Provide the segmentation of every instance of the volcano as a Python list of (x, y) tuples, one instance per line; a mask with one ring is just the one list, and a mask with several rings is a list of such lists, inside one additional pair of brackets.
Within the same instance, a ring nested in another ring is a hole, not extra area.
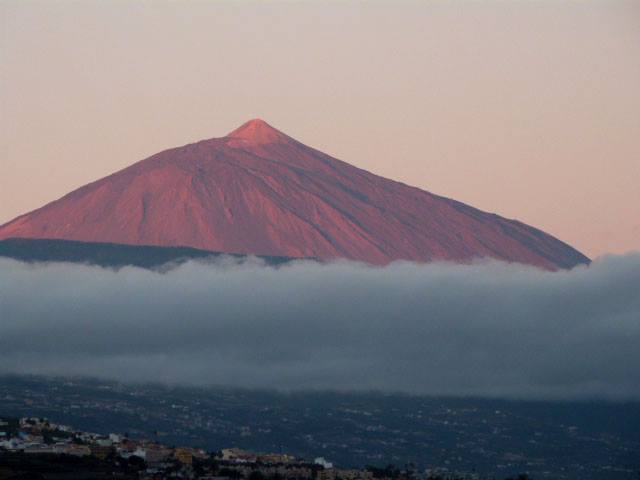
[(343, 258), (375, 264), (386, 264), (394, 260), (467, 262), (484, 257), (533, 265), (548, 269), (569, 268), (590, 261), (577, 250), (548, 234), (520, 222), (482, 211), (457, 201), (375, 175), (302, 144), (259, 119), (253, 119), (224, 137), (210, 139), (163, 151), (113, 174), (82, 187), (53, 202), (0, 226), (0, 239), (17, 238), (59, 239), (136, 245), (181, 246), (227, 253), (326, 259)]

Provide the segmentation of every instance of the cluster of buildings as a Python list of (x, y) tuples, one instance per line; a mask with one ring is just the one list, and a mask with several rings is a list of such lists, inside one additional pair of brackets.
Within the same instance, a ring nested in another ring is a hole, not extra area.
[(69, 455), (76, 457), (93, 457), (100, 460), (117, 459), (127, 460), (136, 457), (140, 465), (145, 464), (147, 473), (154, 474), (162, 471), (169, 465), (179, 464), (188, 468), (193, 465), (194, 459), (209, 459), (210, 455), (202, 449), (183, 447), (175, 448), (144, 440), (136, 440), (112, 433), (108, 435), (77, 431), (66, 425), (53, 423), (46, 419), (45, 418), (0, 419), (0, 450), (11, 452), (19, 452), (25, 455), (44, 454)]
[[(180, 478), (206, 480), (374, 480), (374, 472), (369, 470), (335, 468), (332, 463), (320, 457), (311, 462), (299, 459), (289, 454), (272, 453), (260, 454), (236, 448), (226, 448), (212, 454), (201, 449), (185, 447), (171, 447), (147, 440), (136, 440), (117, 434), (106, 435), (77, 431), (68, 426), (54, 423), (42, 418), (5, 419), (0, 419), (0, 453), (24, 455), (20, 458), (29, 459), (33, 455), (65, 455), (75, 457), (88, 457), (107, 462), (113, 462), (114, 466), (137, 466), (137, 479)], [(376, 474), (376, 479), (385, 478)]]

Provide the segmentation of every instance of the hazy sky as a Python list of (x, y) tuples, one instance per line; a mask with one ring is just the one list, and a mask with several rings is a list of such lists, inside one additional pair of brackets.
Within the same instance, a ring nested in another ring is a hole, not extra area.
[(166, 148), (225, 134), (249, 118), (260, 117), (305, 143), (365, 169), (540, 227), (591, 255), (640, 249), (640, 2), (498, 1), (474, 2), (320, 2), (259, 4), (246, 2), (30, 2), (2, 0), (0, 10), (0, 223), (52, 200), (77, 187)]

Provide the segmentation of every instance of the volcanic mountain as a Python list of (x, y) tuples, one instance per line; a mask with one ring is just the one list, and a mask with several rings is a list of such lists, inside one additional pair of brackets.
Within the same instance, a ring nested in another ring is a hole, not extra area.
[(82, 187), (53, 202), (0, 226), (0, 240), (12, 237), (57, 239), (142, 245), (191, 247), (221, 252), (291, 257), (344, 258), (379, 264), (401, 259), (423, 262), (438, 260), (466, 262), (479, 257), (487, 257), (539, 266), (547, 269), (568, 268), (589, 261), (587, 257), (563, 242), (537, 229), (410, 186), (369, 173), (302, 144), (258, 119), (253, 119), (224, 137), (210, 139), (163, 151), (120, 171)]

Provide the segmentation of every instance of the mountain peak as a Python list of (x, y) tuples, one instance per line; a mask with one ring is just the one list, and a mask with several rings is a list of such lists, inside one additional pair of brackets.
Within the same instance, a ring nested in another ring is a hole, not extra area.
[(260, 118), (255, 118), (248, 121), (227, 135), (226, 137), (258, 144), (264, 144), (281, 142), (289, 140), (288, 136), (276, 129)]
[(559, 240), (536, 229), (412, 187), (377, 176), (305, 146), (259, 119), (252, 119), (222, 139), (218, 138), (201, 148), (198, 143), (167, 150), (77, 190), (58, 200), (0, 226), (0, 240), (13, 237), (72, 240), (136, 245), (183, 246), (218, 252), (323, 259), (343, 258), (383, 265), (396, 260), (470, 262), (477, 258), (490, 257), (548, 268), (570, 268), (590, 260)]

